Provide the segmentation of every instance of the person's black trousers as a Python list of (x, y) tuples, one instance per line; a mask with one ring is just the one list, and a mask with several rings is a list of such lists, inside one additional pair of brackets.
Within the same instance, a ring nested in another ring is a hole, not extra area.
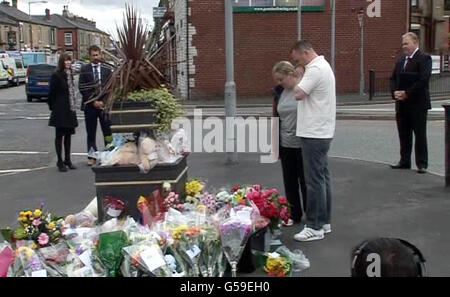
[(111, 126), (110, 121), (108, 116), (104, 114), (102, 110), (95, 108), (92, 104), (88, 104), (84, 109), (86, 129), (87, 135), (87, 149), (88, 155), (92, 149), (95, 153), (97, 151), (96, 140), (97, 122), (99, 119), (105, 142), (105, 147), (107, 144), (107, 138), (111, 138), (112, 134), (110, 126)]
[[(306, 185), (304, 175), (302, 152), (301, 148), (288, 148), (280, 146), (280, 156), (282, 167), (284, 185), (285, 189), (286, 197), (291, 205), (291, 218), (295, 223), (299, 223), (303, 215), (303, 209), (306, 210), (306, 192)], [(299, 187), (301, 191), (301, 198), (300, 195)]]
[(401, 155), (400, 163), (407, 166), (411, 166), (411, 156), (413, 141), (413, 132), (415, 137), (415, 159), (417, 168), (422, 168), (427, 169), (428, 165), (427, 134), (427, 116), (428, 110), (424, 109), (412, 109), (407, 111), (403, 110), (396, 113), (396, 117), (399, 136), (400, 144), (400, 157)]

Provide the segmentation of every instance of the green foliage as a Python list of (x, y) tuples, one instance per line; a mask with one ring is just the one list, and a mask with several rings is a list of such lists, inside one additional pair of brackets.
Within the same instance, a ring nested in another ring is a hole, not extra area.
[(170, 130), (171, 126), (172, 120), (183, 115), (183, 110), (181, 104), (175, 98), (168, 90), (169, 89), (163, 87), (161, 88), (157, 88), (132, 92), (127, 96), (127, 100), (138, 102), (149, 102), (157, 111), (156, 115), (157, 119), (156, 124), (158, 124), (157, 130), (162, 131), (166, 131)]

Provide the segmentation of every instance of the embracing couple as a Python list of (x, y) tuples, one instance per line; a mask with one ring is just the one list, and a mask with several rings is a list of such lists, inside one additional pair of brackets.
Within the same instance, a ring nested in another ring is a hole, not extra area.
[[(305, 212), (306, 218), (304, 228), (293, 236), (296, 241), (310, 241), (324, 239), (324, 234), (331, 233), (331, 188), (330, 173), (328, 167), (328, 153), (335, 131), (336, 109), (336, 98), (335, 77), (332, 69), (324, 57), (317, 54), (310, 43), (306, 41), (299, 41), (291, 49), (291, 57), (295, 65), (287, 61), (278, 62), (273, 68), (272, 74), (277, 86), (274, 89), (275, 96), (273, 112), (275, 117), (279, 117), (279, 156), (281, 160), (285, 193), (292, 207), (291, 212), (291, 220), (285, 225), (289, 226), (300, 223)], [(301, 190), (299, 194), (299, 185)]]

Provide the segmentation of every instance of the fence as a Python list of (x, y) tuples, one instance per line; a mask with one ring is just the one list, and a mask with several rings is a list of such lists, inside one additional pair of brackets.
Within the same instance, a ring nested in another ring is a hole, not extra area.
[[(376, 72), (373, 70), (369, 70), (369, 91), (370, 101), (374, 98), (381, 97), (391, 97), (390, 88), (390, 77), (393, 72), (388, 72), (384, 71)], [(435, 96), (450, 95), (450, 73), (441, 72), (440, 74), (433, 74), (430, 80), (430, 95)]]

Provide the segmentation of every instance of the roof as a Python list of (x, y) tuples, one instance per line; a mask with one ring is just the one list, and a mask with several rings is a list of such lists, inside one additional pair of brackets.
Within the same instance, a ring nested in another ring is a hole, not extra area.
[(17, 22), (15, 22), (15, 21), (11, 19), (6, 16), (0, 14), (0, 23), (2, 24), (6, 24), (18, 26)]
[(110, 35), (100, 30), (94, 26), (81, 22), (76, 21), (72, 19), (67, 18), (61, 15), (56, 14), (52, 14), (49, 21), (45, 20), (46, 15), (38, 15), (32, 16), (32, 18), (41, 21), (46, 22), (51, 25), (60, 28), (71, 28), (100, 33), (103, 34), (108, 35)]
[(47, 22), (40, 19), (33, 18), (32, 16), (31, 20), (29, 15), (13, 7), (0, 4), (0, 14), (1, 14), (10, 18), (11, 19), (21, 22), (25, 22), (43, 25), (49, 26), (53, 26)]
[(48, 23), (49, 24), (58, 28), (75, 28), (77, 27), (73, 24), (65, 20), (65, 18), (61, 16), (56, 14), (52, 14), (50, 18), (50, 21), (45, 20), (46, 16), (44, 15), (34, 15), (33, 14), (32, 19), (40, 20), (39, 21)]

